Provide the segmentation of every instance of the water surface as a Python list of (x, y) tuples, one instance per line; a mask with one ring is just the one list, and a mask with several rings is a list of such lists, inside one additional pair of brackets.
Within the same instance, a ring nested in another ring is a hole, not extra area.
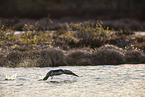
[[(39, 68), (34, 67), (32, 68), (10, 68), (0, 67), (0, 97), (145, 97), (145, 65), (143, 64), (134, 65), (128, 64), (124, 64), (126, 65), (113, 66), (109, 65), (105, 66), (71, 66), (57, 67), (51, 68), (53, 67)], [(38, 80), (42, 79), (49, 70), (58, 69), (62, 68), (60, 69), (66, 69), (71, 70), (75, 73), (83, 77), (76, 77), (69, 75), (64, 75), (56, 76), (52, 79), (50, 78), (46, 81), (40, 81)], [(4, 79), (9, 79), (7, 80)]]

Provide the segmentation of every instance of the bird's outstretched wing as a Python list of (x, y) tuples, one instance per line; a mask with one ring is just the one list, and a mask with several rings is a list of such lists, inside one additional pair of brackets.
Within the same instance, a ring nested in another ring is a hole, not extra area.
[(72, 72), (73, 71), (67, 70), (63, 70), (65, 75), (66, 74), (67, 74), (79, 77), (79, 76)]
[(43, 80), (47, 80), (51, 74), (52, 73), (52, 69), (51, 71), (49, 71), (43, 79)]

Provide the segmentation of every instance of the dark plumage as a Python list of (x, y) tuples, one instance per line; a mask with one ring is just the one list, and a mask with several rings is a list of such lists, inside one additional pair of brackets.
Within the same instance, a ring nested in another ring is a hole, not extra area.
[(79, 77), (79, 76), (72, 72), (73, 71), (67, 70), (57, 69), (59, 70), (50, 70), (43, 79), (43, 80), (47, 80), (50, 76), (52, 77), (57, 75), (66, 74)]

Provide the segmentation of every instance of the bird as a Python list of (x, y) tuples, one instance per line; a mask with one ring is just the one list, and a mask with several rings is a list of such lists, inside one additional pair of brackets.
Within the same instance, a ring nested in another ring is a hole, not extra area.
[(50, 76), (52, 80), (53, 78), (53, 76), (61, 75), (62, 74), (66, 74), (78, 77), (80, 77), (74, 73), (73, 72), (69, 70), (58, 69), (56, 70), (50, 70), (43, 79), (43, 80), (47, 80)]

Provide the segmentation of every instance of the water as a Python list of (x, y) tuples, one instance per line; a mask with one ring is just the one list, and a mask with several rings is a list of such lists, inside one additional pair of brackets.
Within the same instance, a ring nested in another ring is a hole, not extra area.
[[(126, 65), (113, 66), (109, 65), (105, 66), (71, 66), (57, 67), (51, 68), (53, 67), (39, 68), (10, 68), (0, 67), (0, 97), (145, 97), (145, 65), (143, 64), (134, 65), (128, 64), (124, 64)], [(66, 69), (71, 70), (75, 73), (83, 77), (76, 77), (69, 75), (65, 75), (55, 76), (51, 81), (51, 77), (46, 81), (38, 81), (43, 78), (48, 71), (54, 69), (61, 69)]]

